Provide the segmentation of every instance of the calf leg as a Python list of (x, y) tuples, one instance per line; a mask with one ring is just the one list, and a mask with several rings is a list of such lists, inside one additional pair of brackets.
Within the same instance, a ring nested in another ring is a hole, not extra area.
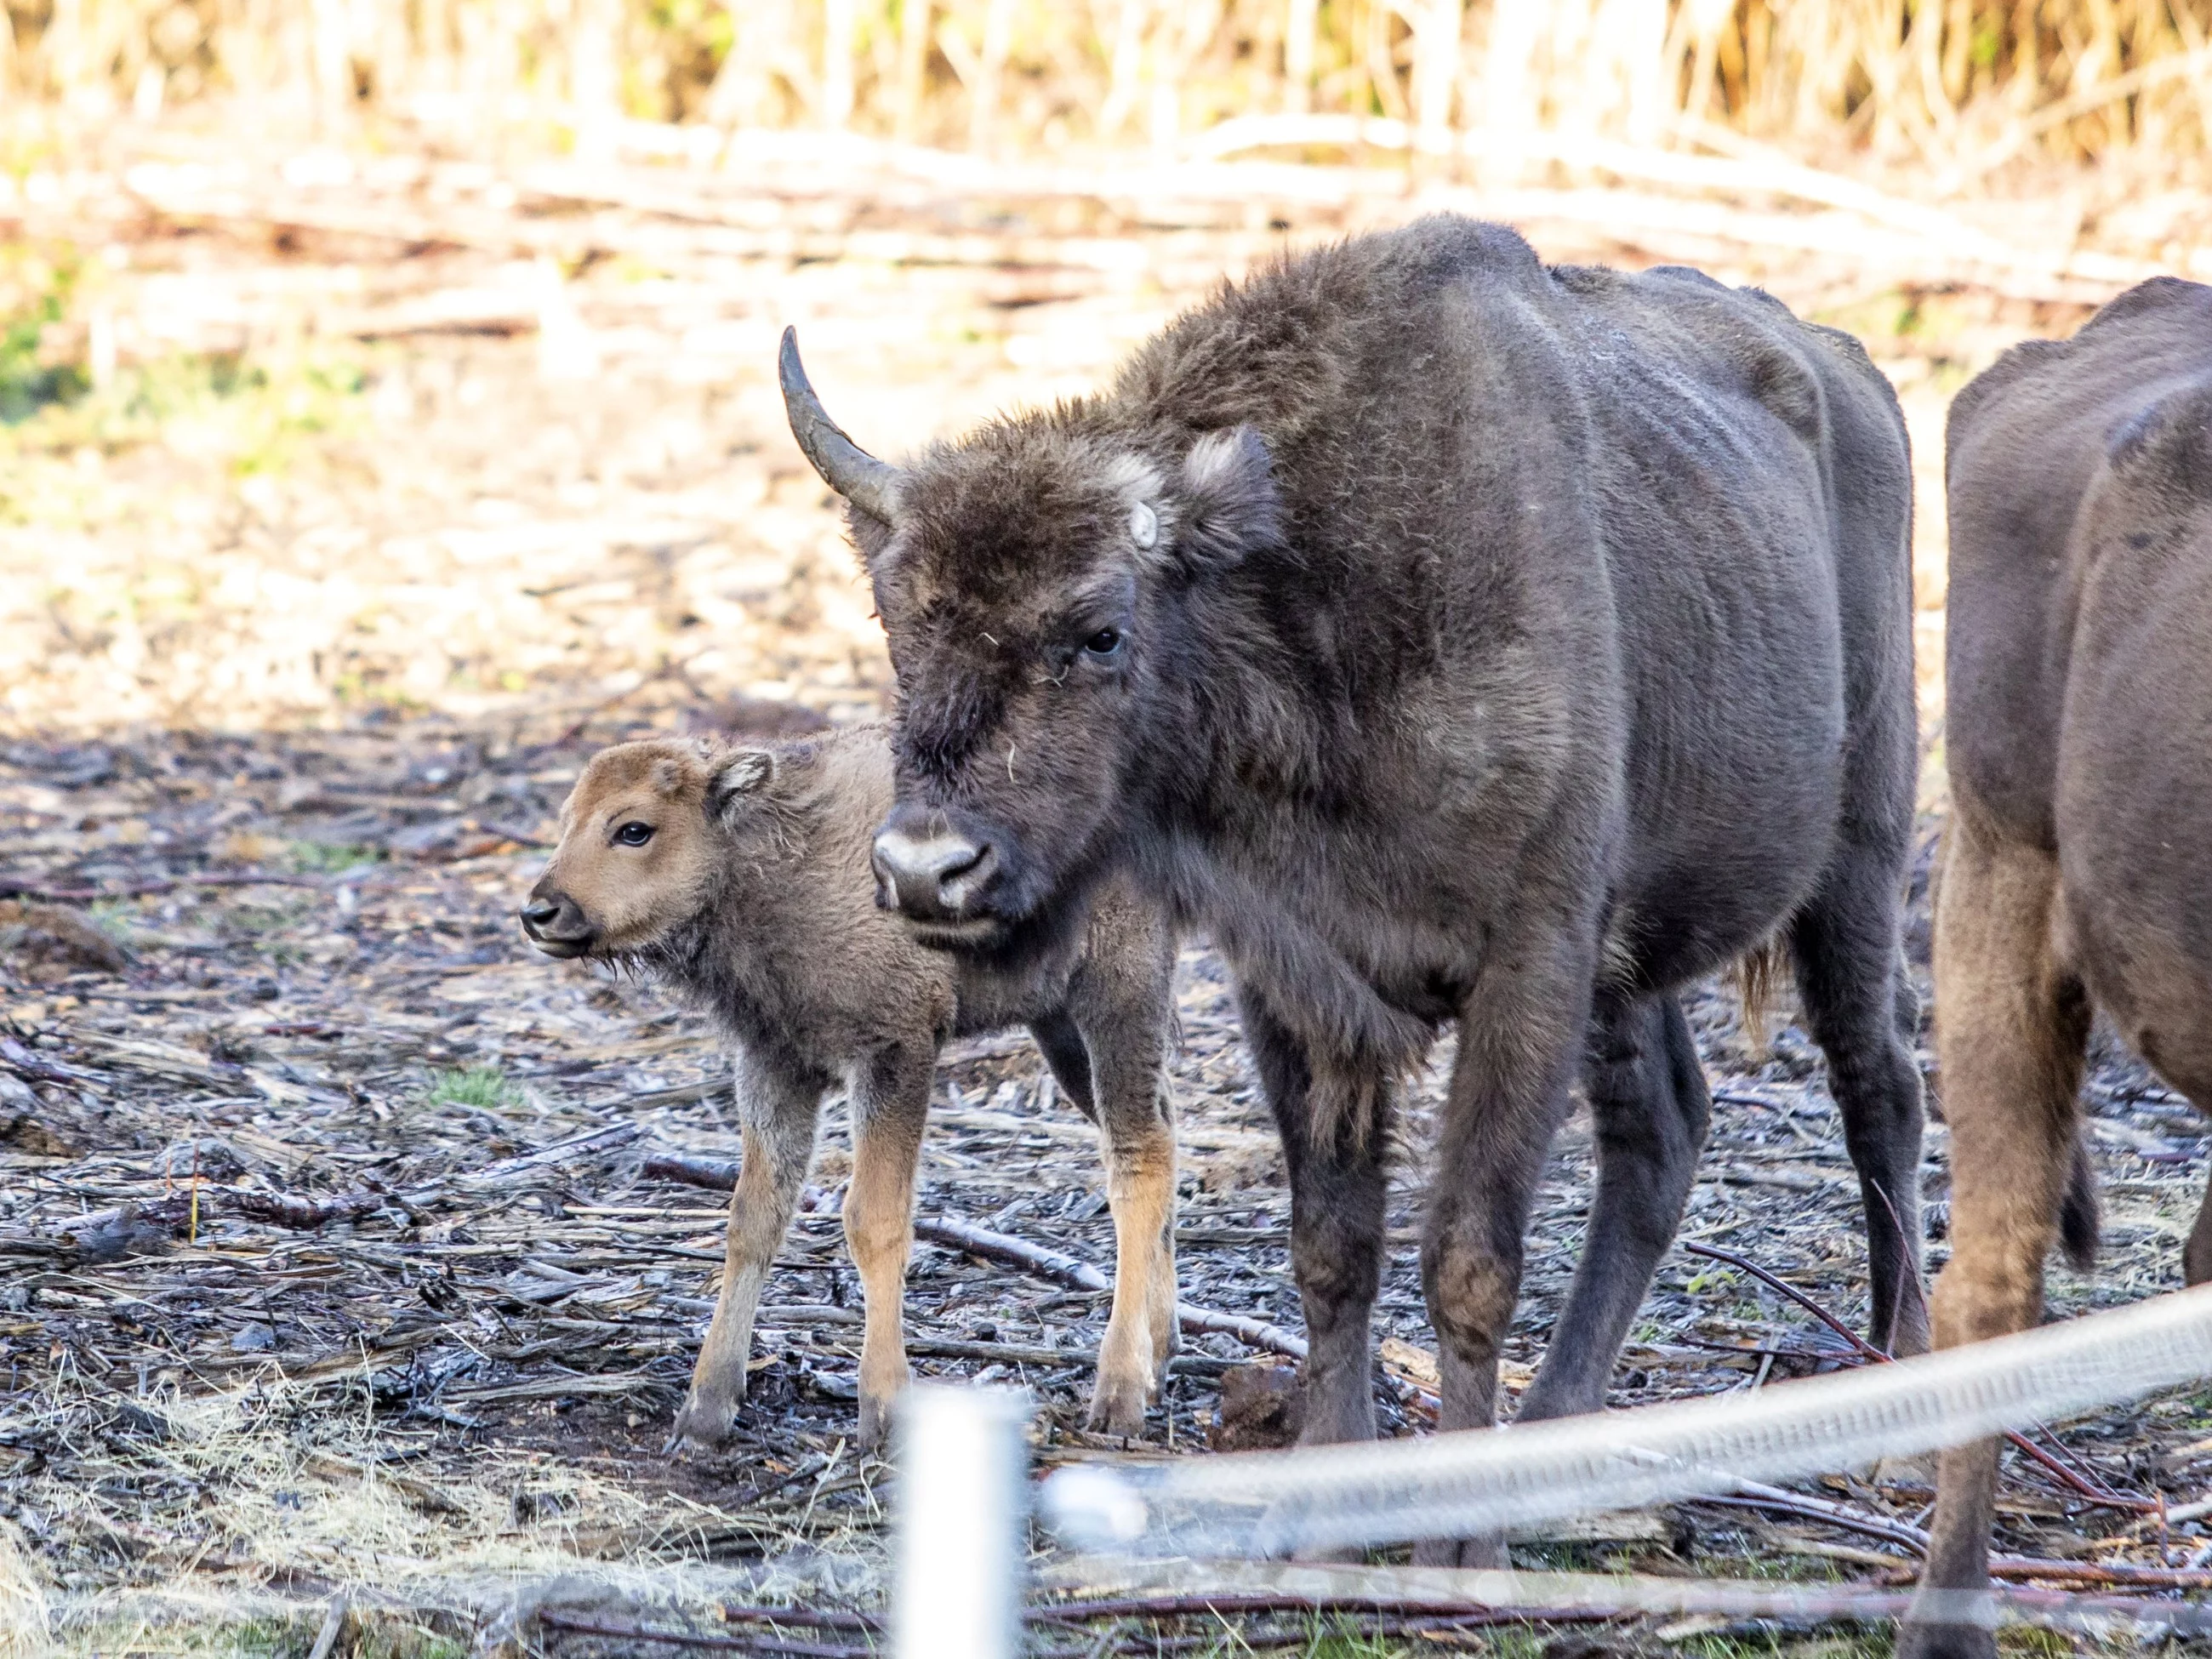
[[(2058, 884), (2056, 863), (2040, 849), (1998, 842), (1960, 816), (1947, 835), (1936, 923), (1938, 1037), (1951, 1141), (1953, 1255), (1934, 1291), (1935, 1340), (1941, 1348), (2026, 1329), (2038, 1322), (2043, 1301), (2043, 1267), (2074, 1154), (2078, 1092), (2089, 1026), (2089, 1006), (2079, 983), (2053, 956), (2051, 922)], [(1976, 1591), (1986, 1589), (1989, 1538), (2000, 1445), (1993, 1437), (1944, 1452), (1923, 1591)], [(1972, 1624), (1916, 1617), (1900, 1631), (1896, 1651), (1908, 1659), (1990, 1659), (1996, 1646), (1990, 1631)]]
[[(1551, 1142), (1565, 1110), (1589, 1008), (1589, 953), (1571, 939), (1553, 934), (1521, 942), (1500, 940), (1462, 1009), (1459, 1051), (1443, 1115), (1422, 1249), (1423, 1284), (1439, 1345), (1441, 1430), (1487, 1427), (1494, 1423), (1498, 1352), (1517, 1301), (1528, 1212)], [(1416, 1561), (1425, 1565), (1504, 1565), (1503, 1539), (1430, 1540), (1417, 1547)]]
[(816, 1081), (790, 1075), (741, 1054), (738, 1059), (735, 1095), (743, 1136), (743, 1164), (731, 1204), (723, 1276), (715, 1307), (672, 1440), (710, 1448), (726, 1439), (744, 1395), (756, 1308), (773, 1259), (786, 1237), (812, 1157), (822, 1091)]
[(1127, 1437), (1142, 1433), (1144, 1416), (1178, 1342), (1174, 1243), (1176, 1153), (1172, 1104), (1164, 1074), (1168, 991), (1173, 968), (1173, 943), (1162, 932), (1158, 949), (1139, 962), (1133, 942), (1114, 958), (1093, 957), (1071, 988), (1070, 1008), (1033, 1026), (1064, 1089), (1073, 1073), (1085, 1079), (1090, 1097), (1077, 1097), (1099, 1123), (1117, 1242), (1112, 1311), (1102, 1344), (1088, 1418), (1091, 1426)]
[(860, 1373), (860, 1445), (870, 1450), (883, 1443), (892, 1401), (910, 1379), (903, 1341), (903, 1279), (911, 1248), (914, 1187), (933, 1069), (934, 1052), (893, 1048), (871, 1055), (857, 1069), (850, 1087), (854, 1142), (854, 1170), (842, 1207), (848, 1251), (862, 1279), (864, 1326)]
[(1689, 1030), (1676, 1000), (1663, 996), (1602, 1006), (1593, 1015), (1583, 1076), (1595, 1124), (1597, 1173), (1588, 1232), (1566, 1304), (1516, 1421), (1600, 1411), (1613, 1365), (1660, 1260), (1675, 1236), (1710, 1123), (1710, 1098)]
[(1315, 1133), (1312, 1065), (1304, 1047), (1255, 994), (1240, 990), (1239, 1006), (1245, 1033), (1282, 1139), (1291, 1195), (1291, 1260), (1307, 1326), (1310, 1350), (1304, 1370), (1304, 1444), (1373, 1439), (1376, 1432), (1370, 1345), (1372, 1307), (1377, 1293), (1385, 1244), (1384, 1104), (1379, 1099), (1369, 1134), (1324, 1138)]
[(1929, 1344), (1928, 1304), (1923, 1287), (1920, 1173), (1924, 1112), (1915, 1052), (1918, 1010), (1899, 947), (1897, 860), (1882, 850), (1846, 848), (1792, 924), (1790, 942), (1808, 1026), (1827, 1057), (1830, 1085), (1844, 1124), (1846, 1147), (1859, 1178), (1867, 1228), (1870, 1286), (1869, 1340), (1899, 1355), (1925, 1352)]

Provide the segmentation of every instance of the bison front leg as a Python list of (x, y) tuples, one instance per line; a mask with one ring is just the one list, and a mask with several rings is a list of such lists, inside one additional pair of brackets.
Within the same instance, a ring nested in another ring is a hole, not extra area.
[[(1975, 825), (1962, 806), (1946, 836), (1935, 942), (1938, 1043), (1951, 1140), (1953, 1255), (1933, 1293), (1935, 1344), (1941, 1348), (2026, 1329), (2038, 1322), (2043, 1302), (2043, 1266), (2074, 1155), (2079, 1086), (2091, 1015), (2081, 988), (2051, 951), (2051, 919), (2059, 886), (2056, 862), (2040, 849), (2006, 842)], [(1908, 1659), (1991, 1659), (1996, 1645), (1986, 1624), (1959, 1618), (1942, 1605), (1943, 1593), (1984, 1591), (2000, 1443), (1993, 1438), (1944, 1452), (1921, 1602), (1899, 1634), (1896, 1651)]]
[(892, 1404), (911, 1375), (903, 1344), (903, 1280), (911, 1249), (914, 1188), (919, 1151), (924, 1130), (935, 1055), (899, 1049), (871, 1057), (853, 1079), (854, 1172), (842, 1209), (848, 1246), (862, 1282), (865, 1318), (860, 1376), (860, 1444), (867, 1450), (882, 1445)]
[[(1589, 999), (1589, 951), (1553, 933), (1519, 945), (1503, 939), (1462, 1007), (1459, 1049), (1441, 1127), (1422, 1249), (1423, 1284), (1439, 1347), (1440, 1430), (1490, 1427), (1496, 1419), (1498, 1358), (1518, 1299), (1528, 1212), (1549, 1146), (1563, 1115), (1583, 1042)], [(1494, 1566), (1507, 1563), (1503, 1538), (1428, 1540), (1416, 1547), (1416, 1561), (1424, 1565)]]
[(732, 1198), (723, 1275), (715, 1308), (672, 1441), (712, 1448), (726, 1438), (746, 1388), (747, 1368), (757, 1302), (774, 1258), (786, 1236), (812, 1157), (821, 1091), (812, 1081), (784, 1074), (741, 1054), (737, 1064), (736, 1099), (742, 1126), (744, 1158), (739, 1180)]
[(1310, 1350), (1304, 1370), (1303, 1443), (1316, 1444), (1373, 1439), (1376, 1428), (1370, 1357), (1371, 1313), (1379, 1286), (1385, 1243), (1385, 1176), (1383, 1150), (1387, 1131), (1388, 1086), (1377, 1079), (1362, 1126), (1343, 1123), (1335, 1109), (1320, 1124), (1312, 1061), (1304, 1046), (1255, 994), (1239, 992), (1243, 1027), (1283, 1142), (1291, 1196), (1291, 1260), (1306, 1323)]

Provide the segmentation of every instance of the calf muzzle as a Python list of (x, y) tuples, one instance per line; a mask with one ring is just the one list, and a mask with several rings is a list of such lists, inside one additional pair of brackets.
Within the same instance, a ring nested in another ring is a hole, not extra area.
[(597, 933), (575, 902), (565, 895), (538, 895), (518, 915), (526, 934), (542, 952), (557, 957), (574, 957), (587, 952)]

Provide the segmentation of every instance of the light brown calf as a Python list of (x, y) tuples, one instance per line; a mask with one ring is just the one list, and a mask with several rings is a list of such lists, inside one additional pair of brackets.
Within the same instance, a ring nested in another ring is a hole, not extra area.
[(520, 918), (531, 939), (550, 956), (619, 961), (644, 969), (715, 1016), (732, 1048), (744, 1146), (720, 1294), (676, 1430), (678, 1438), (708, 1446), (725, 1438), (743, 1395), (756, 1306), (811, 1165), (823, 1096), (842, 1080), (851, 1101), (854, 1164), (843, 1208), (848, 1243), (863, 1283), (866, 1317), (860, 1381), (861, 1440), (879, 1441), (891, 1400), (908, 1378), (901, 1315), (915, 1170), (938, 1050), (949, 1037), (1027, 1023), (1063, 1091), (1101, 1126), (1118, 1251), (1116, 1286), (1091, 1404), (1092, 1422), (1119, 1434), (1136, 1433), (1175, 1344), (1175, 1141), (1164, 1067), (1175, 943), (1165, 920), (1115, 884), (1106, 890), (1076, 936), (1024, 963), (994, 970), (924, 949), (875, 903), (869, 844), (892, 798), (891, 761), (882, 731), (868, 726), (793, 743), (729, 747), (710, 738), (621, 744), (593, 757), (562, 810), (561, 842)]
[[(1947, 743), (1953, 805), (1940, 866), (1935, 947), (1938, 1042), (1952, 1144), (1952, 1257), (1933, 1296), (1939, 1347), (2031, 1328), (2042, 1314), (2044, 1259), (2059, 1233), (2080, 1258), (2094, 1248), (2080, 1165), (2078, 1091), (2094, 1007), (2175, 1088), (2212, 1108), (2212, 289), (2160, 279), (2116, 299), (2068, 343), (2020, 346), (1961, 392), (1950, 411), (1948, 461), (1950, 515)], [(1992, 1439), (1945, 1454), (1925, 1587), (1934, 1591), (1984, 1589), (1999, 1445)], [(1898, 1652), (1913, 1658), (1991, 1656), (1994, 1638), (1974, 1624), (1921, 1616), (1900, 1632)], [(2201, 1213), (2183, 1258), (2190, 1283), (2212, 1278), (2212, 1224)]]

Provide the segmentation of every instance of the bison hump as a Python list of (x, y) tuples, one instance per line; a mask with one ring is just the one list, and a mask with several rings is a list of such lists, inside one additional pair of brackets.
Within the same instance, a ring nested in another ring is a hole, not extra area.
[(2075, 340), (2089, 339), (2130, 322), (2147, 318), (2161, 320), (2177, 313), (2196, 310), (2212, 319), (2212, 287), (2168, 276), (2149, 277), (2107, 302), (2076, 332)]

